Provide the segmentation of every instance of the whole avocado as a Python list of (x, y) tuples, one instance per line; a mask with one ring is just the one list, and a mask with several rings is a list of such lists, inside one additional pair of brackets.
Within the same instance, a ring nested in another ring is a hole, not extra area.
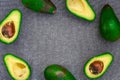
[(46, 80), (76, 80), (75, 77), (70, 73), (72, 72), (70, 72), (65, 68), (62, 66), (55, 64), (51, 64), (53, 65), (49, 65), (44, 71), (44, 75)]
[(118, 40), (120, 37), (120, 24), (118, 19), (116, 15), (115, 14), (115, 13), (110, 5), (109, 6), (108, 4), (104, 6), (101, 12), (100, 21), (100, 33), (101, 35), (105, 40), (113, 42), (114, 41)]
[(48, 13), (52, 14), (56, 12), (56, 8), (54, 4), (49, 0), (22, 0), (23, 5), (32, 10), (36, 12)]

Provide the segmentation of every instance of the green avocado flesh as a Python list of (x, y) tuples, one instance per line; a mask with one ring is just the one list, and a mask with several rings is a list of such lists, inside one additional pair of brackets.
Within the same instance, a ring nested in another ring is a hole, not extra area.
[(56, 12), (56, 8), (54, 4), (49, 0), (22, 0), (23, 5), (32, 10), (37, 12), (48, 13), (52, 14)]
[(89, 21), (93, 21), (95, 19), (96, 15), (93, 9), (90, 4), (89, 4), (87, 0), (66, 0), (66, 5), (68, 10), (74, 15), (82, 18)]
[(93, 57), (88, 60), (84, 66), (84, 72), (87, 77), (91, 79), (96, 79), (100, 77), (106, 72), (108, 68), (111, 64), (113, 60), (113, 55), (111, 53), (107, 52), (103, 53), (99, 55)]
[(22, 16), (21, 12), (19, 10), (15, 9), (13, 10), (4, 18), (0, 24), (0, 32), (1, 30), (0, 35), (0, 41), (7, 44), (13, 43), (17, 38), (19, 33), (21, 24)]
[(16, 56), (10, 53), (6, 54), (4, 57), (4, 61), (5, 67), (6, 67), (8, 72), (13, 79), (16, 80), (28, 80), (28, 78), (29, 78), (31, 74), (31, 70), (29, 64), (24, 60), (23, 59)]
[(120, 24), (118, 19), (116, 15), (115, 14), (115, 13), (110, 5), (109, 6), (108, 4), (104, 6), (101, 12), (100, 21), (100, 33), (101, 35), (105, 40), (113, 42), (114, 41), (118, 40), (120, 37)]
[(48, 80), (76, 80), (75, 77), (70, 73), (72, 72), (70, 72), (65, 68), (59, 65), (55, 64), (49, 66), (45, 69), (44, 73), (45, 79)]

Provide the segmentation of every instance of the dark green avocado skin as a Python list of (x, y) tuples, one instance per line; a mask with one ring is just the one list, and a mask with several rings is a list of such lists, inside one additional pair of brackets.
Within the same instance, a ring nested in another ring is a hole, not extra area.
[(107, 5), (104, 6), (101, 12), (100, 21), (100, 33), (101, 35), (105, 40), (113, 42), (119, 39), (120, 37), (120, 24), (118, 19), (113, 10), (111, 6), (107, 4)]
[(70, 72), (65, 68), (59, 65), (55, 64), (49, 66), (45, 69), (44, 73), (45, 79), (48, 80), (76, 80), (75, 77), (70, 73), (72, 72)]
[(36, 12), (48, 13), (51, 14), (55, 13), (56, 9), (56, 6), (49, 0), (22, 0), (23, 5), (32, 10)]
[(27, 62), (23, 59), (11, 53), (8, 53), (3, 56), (3, 61), (8, 73), (13, 80), (16, 80), (11, 74), (8, 69), (8, 65), (6, 64), (5, 60), (4, 60), (7, 55), (11, 55), (19, 59), (27, 64), (30, 71), (30, 73), (27, 79), (25, 80), (29, 80), (30, 77), (32, 72), (30, 65), (27, 63), (29, 62)]

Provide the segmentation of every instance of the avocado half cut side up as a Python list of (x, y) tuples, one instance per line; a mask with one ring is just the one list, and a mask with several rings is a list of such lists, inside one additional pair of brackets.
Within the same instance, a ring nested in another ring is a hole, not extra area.
[(0, 24), (0, 41), (4, 43), (9, 44), (13, 43), (17, 38), (20, 31), (21, 22), (22, 18), (22, 14), (20, 10), (16, 9), (13, 10), (4, 18)]
[(36, 12), (40, 12), (45, 13), (54, 14), (56, 11), (56, 6), (50, 1), (52, 0), (22, 0), (23, 5), (32, 10)]
[(67, 69), (60, 65), (54, 64), (50, 65), (44, 70), (44, 75), (46, 80), (77, 80), (75, 78), (71, 73), (71, 71), (70, 73)]
[(13, 79), (16, 80), (28, 80), (29, 76), (30, 78), (31, 73), (31, 69), (29, 65), (26, 61), (21, 58), (14, 55), (10, 53), (9, 53), (5, 55), (3, 59), (5, 66), (6, 67), (8, 72)]
[(96, 79), (101, 77), (107, 70), (113, 61), (114, 58), (112, 54), (108, 52), (104, 52), (106, 53), (103, 53), (99, 55), (93, 57), (88, 60), (84, 66), (84, 72), (87, 77), (91, 79)]
[(100, 33), (101, 35), (105, 40), (113, 42), (119, 39), (120, 37), (120, 24), (119, 20), (116, 15), (112, 7), (108, 4), (106, 4), (102, 9), (100, 19)]
[(88, 0), (66, 0), (66, 6), (69, 11), (74, 15), (89, 21), (93, 21), (95, 19), (96, 15), (95, 11), (93, 9), (89, 3)]

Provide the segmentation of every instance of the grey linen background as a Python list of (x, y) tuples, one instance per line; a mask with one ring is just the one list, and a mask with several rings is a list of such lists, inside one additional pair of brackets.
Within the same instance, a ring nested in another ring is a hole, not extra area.
[(64, 66), (72, 72), (77, 79), (78, 80), (87, 80), (83, 72), (83, 67), (85, 62), (91, 57), (107, 51), (112, 53), (113, 54), (115, 58), (113, 63), (110, 67), (107, 73), (101, 78), (98, 80), (120, 80), (120, 39), (116, 42), (111, 43), (106, 41), (102, 39), (99, 33), (99, 18), (101, 10), (101, 9), (105, 4), (109, 3), (114, 9), (114, 10), (120, 20), (120, 0), (89, 0), (89, 1), (95, 10), (97, 14), (96, 20), (93, 22), (88, 22), (84, 20), (78, 18), (69, 13), (66, 9), (65, 4), (65, 0), (52, 0), (55, 4), (57, 7), (57, 13), (54, 15), (36, 13), (26, 8), (21, 4), (21, 0), (0, 0), (0, 22), (10, 10), (14, 8), (18, 8), (18, 9), (22, 10), (23, 16), (21, 31), (18, 40), (14, 43), (10, 45), (6, 45), (2, 43), (0, 43), (0, 80), (11, 80), (3, 64), (3, 55), (9, 52), (15, 54), (20, 57), (21, 57), (27, 61), (31, 65), (32, 71), (32, 75), (30, 79), (31, 80), (45, 80), (44, 77), (43, 72), (46, 66), (50, 65), (51, 64), (59, 64)]

